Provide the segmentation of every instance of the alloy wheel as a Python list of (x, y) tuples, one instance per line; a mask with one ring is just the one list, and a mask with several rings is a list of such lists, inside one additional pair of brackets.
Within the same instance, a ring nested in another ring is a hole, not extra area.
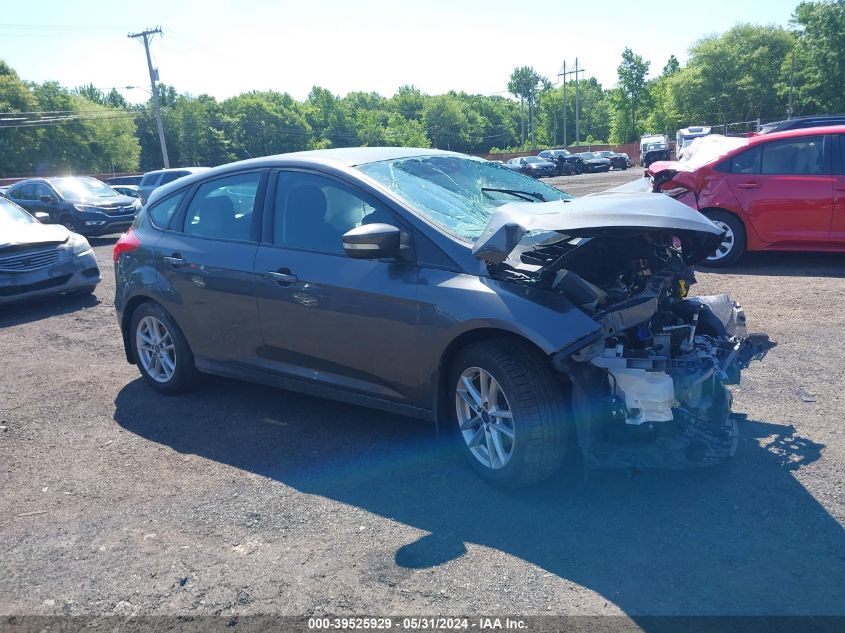
[(157, 382), (164, 383), (170, 381), (176, 371), (176, 352), (174, 343), (171, 335), (164, 323), (153, 316), (146, 316), (138, 322), (136, 333), (136, 347), (141, 365), (149, 376)]
[(458, 424), (463, 438), (472, 455), (485, 467), (495, 470), (505, 467), (513, 455), (515, 435), (512, 412), (506, 395), (499, 384), (490, 373), (480, 367), (469, 367), (460, 375), (456, 388), (456, 404)]
[(706, 259), (709, 261), (718, 261), (724, 258), (733, 250), (735, 243), (735, 235), (732, 229), (727, 223), (717, 220), (710, 220), (724, 232), (724, 237), (722, 242), (713, 254)]

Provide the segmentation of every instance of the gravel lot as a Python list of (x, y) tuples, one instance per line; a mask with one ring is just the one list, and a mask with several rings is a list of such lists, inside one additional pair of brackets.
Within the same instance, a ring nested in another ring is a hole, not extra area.
[[(845, 255), (751, 255), (731, 272), (699, 273), (698, 294), (727, 291), (744, 304), (751, 330), (767, 332), (780, 344), (763, 363), (752, 366), (735, 392), (735, 408), (749, 415), (736, 459), (717, 468), (690, 472), (596, 472), (586, 480), (572, 469), (527, 492), (502, 493), (483, 485), (424, 423), (263, 387), (214, 378), (189, 396), (170, 398), (153, 393), (124, 359), (112, 303), (114, 290), (110, 239), (93, 239), (105, 279), (93, 297), (49, 299), (0, 309), (0, 614), (475, 614), (797, 614), (845, 614), (845, 398), (843, 394)], [(639, 169), (553, 180), (565, 190), (580, 195), (634, 179)]]

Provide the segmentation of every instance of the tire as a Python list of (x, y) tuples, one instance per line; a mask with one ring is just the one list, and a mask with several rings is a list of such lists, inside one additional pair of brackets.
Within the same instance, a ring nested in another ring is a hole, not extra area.
[(64, 215), (59, 218), (59, 223), (70, 231), (80, 233), (80, 229), (77, 222), (72, 216), (68, 215)]
[(706, 216), (719, 227), (726, 230), (726, 239), (719, 247), (716, 252), (701, 263), (702, 266), (718, 268), (731, 266), (745, 253), (747, 241), (745, 227), (740, 219), (731, 213), (713, 210), (704, 212)]
[[(133, 356), (142, 376), (149, 385), (161, 393), (172, 394), (188, 391), (195, 384), (198, 372), (195, 368), (193, 354), (179, 327), (168, 313), (156, 303), (147, 302), (138, 306), (132, 315), (129, 337)], [(144, 334), (153, 335), (148, 349), (139, 349), (139, 339), (144, 339)], [(159, 357), (159, 362), (155, 362), (156, 353)], [(156, 335), (160, 335), (160, 339), (156, 340)], [(165, 328), (163, 332), (158, 326)]]
[[(448, 404), (451, 408), (450, 425), (463, 452), (471, 466), (482, 479), (498, 487), (513, 489), (540, 482), (555, 473), (564, 461), (572, 428), (569, 397), (559, 376), (555, 375), (546, 358), (526, 344), (506, 339), (495, 339), (470, 345), (459, 352), (452, 365), (449, 377), (450, 392)], [(486, 372), (489, 387), (486, 395), (494, 394), (495, 402), (485, 402), (485, 393), (480, 372)], [(509, 415), (496, 416), (493, 411)]]

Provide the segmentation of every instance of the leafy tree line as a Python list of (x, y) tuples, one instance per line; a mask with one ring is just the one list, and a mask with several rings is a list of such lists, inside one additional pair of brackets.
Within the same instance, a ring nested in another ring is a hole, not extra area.
[[(296, 150), (357, 145), (397, 145), (435, 147), (475, 153), (563, 144), (565, 111), (568, 145), (575, 142), (575, 85), (569, 80), (566, 92), (529, 67), (519, 67), (508, 77), (508, 90), (513, 97), (476, 95), (459, 92), (428, 96), (413, 86), (403, 86), (391, 97), (356, 91), (342, 97), (316, 86), (303, 102), (279, 91), (250, 92), (219, 101), (212, 96), (179, 94), (173, 86), (159, 86), (165, 132), (172, 165), (216, 165), (234, 160)], [(663, 64), (660, 74), (648, 79), (650, 69), (664, 60), (647, 60), (628, 47), (622, 52), (616, 87), (604, 87), (592, 76), (579, 81), (579, 141), (590, 144), (631, 142), (645, 133), (673, 133), (682, 126), (786, 118), (791, 90), (794, 115), (845, 112), (845, 0), (816, 0), (799, 3), (788, 28), (740, 23), (723, 34), (708, 36), (694, 43), (684, 66), (673, 56)], [(106, 94), (91, 85), (71, 90), (52, 82), (37, 84), (24, 81), (0, 60), (0, 119), (0, 172), (0, 176), (40, 173), (134, 171), (161, 167), (158, 133), (150, 104), (129, 105), (115, 89)], [(54, 120), (28, 126), (15, 122), (39, 112)]]

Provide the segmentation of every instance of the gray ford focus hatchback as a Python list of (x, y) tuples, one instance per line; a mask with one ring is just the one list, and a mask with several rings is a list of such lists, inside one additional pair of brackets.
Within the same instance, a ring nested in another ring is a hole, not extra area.
[(587, 467), (683, 468), (713, 464), (735, 454), (742, 417), (732, 413), (729, 385), (739, 383), (739, 372), (774, 346), (764, 334), (747, 334), (742, 309), (725, 295), (694, 297), (687, 292), (694, 279), (691, 265), (707, 257), (721, 241), (721, 231), (707, 219), (664, 194), (610, 193), (578, 199), (498, 164), (451, 152), (404, 148), (348, 148), (294, 153), (233, 163), (178, 180), (154, 191), (130, 230), (115, 244), (116, 307), (127, 357), (153, 389), (169, 395), (188, 389), (202, 372), (232, 377), (436, 421), (442, 430), (450, 430), (476, 472), (492, 483), (513, 488), (539, 481), (553, 473), (569, 455), (579, 454)]

